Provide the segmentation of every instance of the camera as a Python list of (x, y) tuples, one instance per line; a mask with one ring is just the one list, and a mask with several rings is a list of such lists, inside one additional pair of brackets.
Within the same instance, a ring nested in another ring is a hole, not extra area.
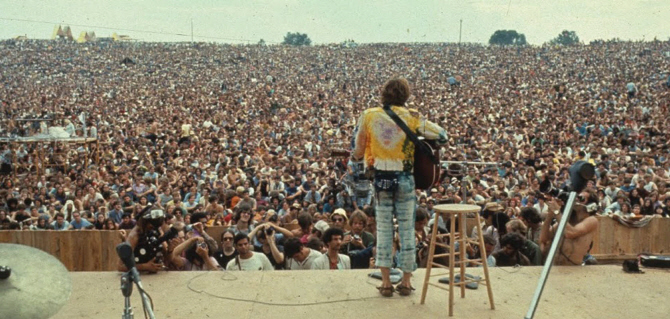
[(159, 260), (161, 249), (161, 244), (164, 242), (177, 237), (179, 231), (172, 226), (162, 237), (157, 229), (149, 231), (140, 238), (134, 252), (136, 263), (141, 264), (151, 261), (155, 257)]
[(160, 233), (156, 230), (151, 230), (145, 234), (145, 236), (140, 237), (139, 241), (135, 249), (134, 256), (135, 254), (135, 262), (139, 264), (145, 263), (151, 261), (157, 254), (160, 250), (160, 243), (159, 239)]
[(275, 232), (275, 228), (272, 226), (271, 226), (265, 229), (266, 236), (267, 235), (271, 235)]
[(358, 235), (353, 235), (353, 239), (355, 240), (359, 240), (362, 238)]
[(197, 244), (199, 245), (198, 246), (203, 249), (207, 249), (207, 244), (205, 242), (201, 242)]

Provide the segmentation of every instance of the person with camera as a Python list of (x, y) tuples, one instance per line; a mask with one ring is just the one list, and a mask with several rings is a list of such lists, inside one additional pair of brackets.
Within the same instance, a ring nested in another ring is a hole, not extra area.
[[(590, 248), (598, 226), (598, 221), (596, 217), (598, 199), (596, 193), (586, 189), (580, 193), (574, 206), (568, 222), (563, 233), (564, 239), (555, 260), (555, 265), (581, 265), (585, 256), (588, 255)], [(545, 221), (542, 225), (540, 238), (543, 255), (546, 257), (556, 234), (556, 231), (562, 217), (561, 211), (562, 203), (559, 199), (554, 199), (548, 202), (549, 208)]]
[[(158, 251), (163, 252), (163, 245), (157, 246), (157, 239), (167, 232), (169, 227), (164, 221), (164, 214), (162, 210), (152, 210), (151, 205), (140, 212), (136, 225), (130, 231), (127, 236), (126, 241), (130, 244), (134, 251), (137, 262), (136, 265), (138, 271), (147, 271), (153, 273), (163, 269), (163, 264), (161, 260), (156, 260), (156, 255)], [(123, 262), (119, 261), (118, 270), (124, 272), (128, 271)], [(124, 214), (124, 219), (127, 217)], [(145, 251), (145, 254), (140, 253)]]
[(283, 246), (277, 244), (276, 239), (276, 228), (271, 223), (265, 223), (253, 229), (251, 233), (249, 234), (250, 238), (256, 238), (261, 245), (259, 246), (254, 246), (254, 252), (263, 253), (270, 261), (272, 265), (276, 270), (283, 269), (284, 259)]
[(237, 233), (234, 238), (234, 245), (239, 254), (234, 259), (229, 261), (225, 270), (254, 271), (273, 271), (274, 269), (273, 265), (265, 254), (254, 252), (251, 246), (249, 236), (244, 233)]
[(191, 217), (193, 235), (203, 237), (205, 241), (211, 249), (216, 250), (218, 249), (218, 245), (215, 239), (207, 234), (205, 225), (208, 219), (207, 214), (202, 212), (197, 212), (199, 213), (194, 213)]
[(345, 233), (344, 236), (340, 252), (349, 256), (351, 260), (352, 269), (365, 269), (369, 268), (369, 261), (372, 256), (372, 250), (375, 240), (373, 235), (364, 230), (367, 222), (367, 216), (361, 210), (356, 210), (351, 214), (351, 218), (349, 220), (349, 226), (351, 227), (351, 231)]
[[(221, 270), (217, 261), (210, 253), (211, 249), (203, 237), (197, 236), (193, 236), (176, 247), (172, 252), (171, 257), (171, 261), (177, 269), (190, 271), (211, 270)], [(184, 257), (182, 257), (182, 253), (184, 253)]]

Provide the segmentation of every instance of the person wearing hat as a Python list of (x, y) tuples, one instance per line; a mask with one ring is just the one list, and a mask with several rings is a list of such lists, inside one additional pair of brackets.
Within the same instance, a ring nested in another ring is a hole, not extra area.
[(402, 247), (415, 247), (415, 238), (414, 229), (416, 197), (414, 193), (415, 183), (413, 175), (414, 165), (414, 147), (407, 147), (413, 143), (405, 133), (387, 113), (392, 110), (411, 131), (429, 140), (437, 140), (438, 144), (444, 144), (448, 141), (445, 130), (436, 124), (422, 118), (417, 110), (405, 108), (405, 104), (411, 94), (409, 84), (405, 78), (393, 78), (384, 85), (381, 98), (383, 106), (366, 109), (359, 119), (355, 135), (355, 146), (352, 153), (352, 161), (364, 161), (366, 169), (374, 169), (375, 198), (378, 199), (375, 204), (377, 224), (376, 265), (380, 267), (382, 275), (382, 284), (378, 289), (382, 296), (391, 297), (396, 290), (403, 296), (409, 295), (413, 289), (410, 281), (412, 273), (417, 268), (415, 252), (408, 250), (400, 250), (398, 256), (398, 265), (403, 271), (403, 278), (400, 284), (394, 288), (390, 280), (390, 268), (393, 263), (393, 216), (397, 216), (400, 241)]
[(346, 224), (348, 224), (348, 218), (344, 209), (340, 208), (338, 208), (330, 215), (330, 219), (332, 223), (332, 227), (336, 227), (342, 229), (344, 229)]

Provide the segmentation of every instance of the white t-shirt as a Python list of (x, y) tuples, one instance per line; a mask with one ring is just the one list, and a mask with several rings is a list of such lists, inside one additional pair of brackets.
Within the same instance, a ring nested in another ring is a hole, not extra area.
[(314, 260), (321, 256), (322, 254), (316, 250), (310, 249), (310, 253), (309, 254), (305, 260), (301, 262), (296, 260), (292, 258), (288, 258), (286, 262), (286, 268), (289, 270), (310, 270)]
[[(227, 265), (226, 270), (233, 270), (254, 271), (261, 270), (266, 271), (270, 271), (275, 270), (268, 258), (263, 253), (252, 252), (252, 256), (248, 259), (236, 258), (229, 261)], [(239, 260), (239, 265), (237, 264)]]
[(183, 124), (181, 127), (182, 132), (181, 133), (181, 137), (186, 137), (190, 136), (191, 130), (191, 125), (189, 124)]

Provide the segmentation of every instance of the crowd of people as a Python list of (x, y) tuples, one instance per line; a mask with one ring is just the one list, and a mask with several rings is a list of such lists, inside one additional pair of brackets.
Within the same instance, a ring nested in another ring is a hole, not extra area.
[[(334, 45), (307, 47), (250, 45), (242, 46), (200, 43), (134, 43), (100, 42), (81, 44), (57, 41), (0, 41), (1, 158), (0, 229), (48, 230), (115, 229), (125, 238), (140, 227), (141, 233), (160, 228), (143, 221), (145, 212), (161, 211), (166, 224), (180, 229), (179, 235), (165, 242), (165, 259), (146, 268), (255, 270), (290, 269), (341, 269), (374, 267), (376, 231), (373, 189), (343, 152), (352, 148), (352, 138), (361, 112), (380, 103), (379, 89), (387, 79), (400, 75), (408, 79), (413, 91), (407, 105), (447, 130), (448, 142), (441, 147), (442, 160), (492, 162), (498, 165), (474, 166), (444, 167), (441, 182), (428, 190), (417, 190), (416, 245), (419, 264), (423, 263), (432, 222), (447, 230), (443, 220), (434, 220), (434, 204), (466, 202), (483, 206), (489, 265), (542, 264), (541, 224), (551, 222), (554, 210), (540, 188), (548, 183), (559, 189), (570, 185), (568, 169), (577, 159), (595, 164), (597, 177), (586, 188), (597, 204), (592, 214), (668, 217), (670, 206), (670, 171), (669, 150), (670, 42), (596, 42), (588, 45), (503, 47), (471, 44), (368, 44), (353, 48)], [(21, 138), (41, 133), (53, 126), (62, 127), (70, 136), (96, 138), (97, 144), (21, 142)], [(220, 238), (206, 238), (206, 228), (216, 226), (228, 226)], [(467, 247), (469, 255), (482, 253)]]

